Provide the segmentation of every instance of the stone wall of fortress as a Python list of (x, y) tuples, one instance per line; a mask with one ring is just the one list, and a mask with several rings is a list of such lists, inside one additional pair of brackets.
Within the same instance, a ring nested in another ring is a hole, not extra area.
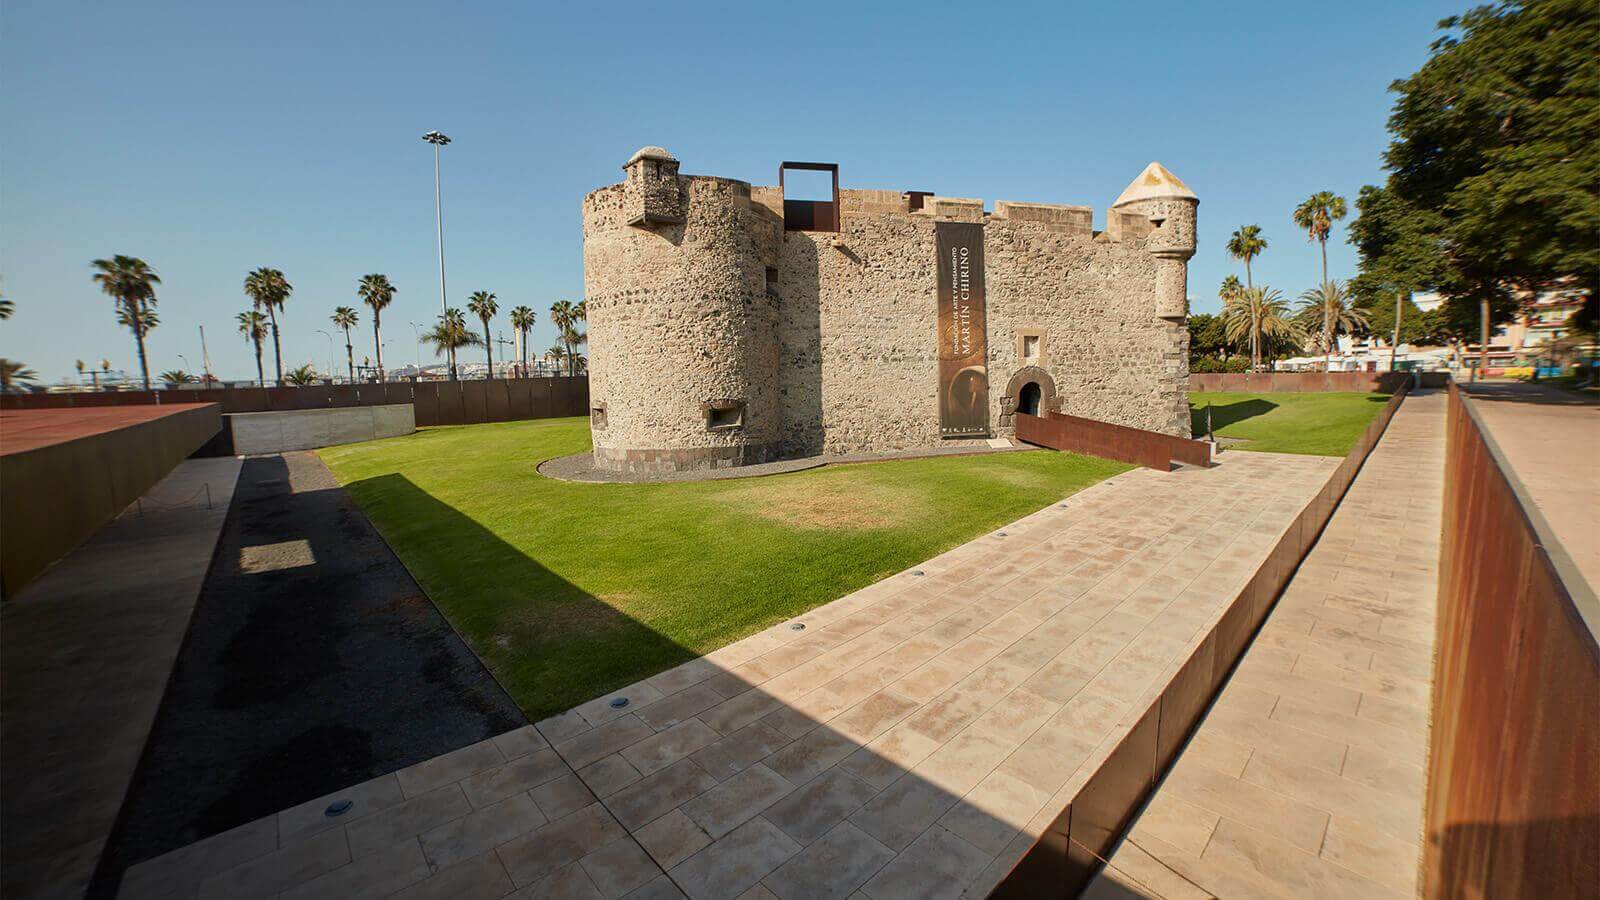
[[(1001, 202), (986, 214), (981, 201), (929, 196), (919, 211), (898, 191), (842, 190), (838, 231), (784, 231), (782, 192), (722, 178), (678, 176), (675, 159), (651, 176), (630, 160), (629, 181), (593, 192), (582, 204), (595, 461), (614, 470), (652, 471), (737, 465), (787, 457), (940, 446), (934, 230), (938, 221), (981, 222), (984, 227), (990, 422), (995, 434), (1006, 434), (1023, 384), (1033, 381), (1064, 412), (1188, 437), (1187, 332), (1183, 317), (1184, 262), (1193, 249), (1194, 202), (1153, 200), (1125, 204), (1110, 211), (1106, 232), (1094, 233), (1090, 208)], [(1024, 336), (1033, 336), (1036, 356), (1023, 358)], [(677, 205), (660, 183), (676, 183)]]

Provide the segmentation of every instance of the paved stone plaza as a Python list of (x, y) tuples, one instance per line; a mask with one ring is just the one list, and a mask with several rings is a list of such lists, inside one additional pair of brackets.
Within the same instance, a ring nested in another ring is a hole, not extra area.
[[(861, 895), (874, 898), (982, 896), (1006, 873), (1136, 718), (1148, 693), (1237, 593), (1285, 528), (1324, 483), (1336, 459), (1231, 452), (1212, 470), (1126, 472), (963, 546), (802, 616), (563, 714), (258, 820), (132, 868), (123, 881), (122, 897), (505, 896), (696, 897)], [(331, 801), (355, 804), (337, 819), (323, 814)]]
[(1443, 483), (1445, 395), (1441, 390), (1408, 398), (1191, 741), (1085, 896), (1103, 899), (1131, 897), (1415, 897), (1421, 839)]

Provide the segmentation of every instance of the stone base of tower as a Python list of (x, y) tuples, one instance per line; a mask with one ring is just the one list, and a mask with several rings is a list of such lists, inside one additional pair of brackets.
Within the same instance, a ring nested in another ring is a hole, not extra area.
[(770, 462), (781, 458), (778, 445), (770, 445), (660, 449), (613, 449), (596, 447), (593, 451), (594, 464), (597, 469), (630, 474), (655, 474), (720, 469)]

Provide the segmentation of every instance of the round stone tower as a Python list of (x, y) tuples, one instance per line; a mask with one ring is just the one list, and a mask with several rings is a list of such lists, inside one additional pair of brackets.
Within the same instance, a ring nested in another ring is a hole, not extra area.
[(585, 285), (588, 314), (591, 417), (595, 464), (607, 470), (643, 473), (726, 467), (766, 461), (774, 457), (781, 430), (777, 377), (779, 360), (777, 302), (766, 281), (775, 266), (782, 225), (760, 206), (752, 207), (750, 184), (730, 179), (679, 175), (677, 160), (661, 147), (645, 147), (627, 160), (625, 182), (592, 192), (583, 202)]
[(1190, 188), (1158, 162), (1151, 162), (1113, 204), (1111, 210), (1139, 214), (1149, 219), (1154, 228), (1149, 232), (1147, 248), (1156, 258), (1156, 317), (1182, 320), (1187, 314), (1186, 274), (1187, 262), (1196, 250), (1196, 217), (1198, 198)]

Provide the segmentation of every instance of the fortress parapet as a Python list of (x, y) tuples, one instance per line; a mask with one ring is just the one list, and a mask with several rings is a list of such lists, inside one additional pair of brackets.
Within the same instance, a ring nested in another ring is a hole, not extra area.
[(677, 158), (653, 145), (628, 158), (624, 182), (594, 191), (582, 202), (594, 459), (600, 467), (640, 473), (735, 466), (785, 457), (916, 448), (949, 443), (947, 385), (941, 382), (936, 231), (976, 225), (981, 328), (981, 354), (960, 373), (981, 425), (962, 439), (1007, 433), (1015, 413), (1050, 409), (1188, 436), (1186, 263), (1194, 251), (1196, 196), (1160, 164), (1152, 163), (1108, 210), (1105, 231), (1095, 232), (1091, 207), (1000, 200), (988, 211), (983, 200), (912, 191), (840, 189), (832, 163), (784, 163), (834, 174), (831, 200), (786, 199), (783, 184), (764, 187), (726, 178), (681, 175)]

